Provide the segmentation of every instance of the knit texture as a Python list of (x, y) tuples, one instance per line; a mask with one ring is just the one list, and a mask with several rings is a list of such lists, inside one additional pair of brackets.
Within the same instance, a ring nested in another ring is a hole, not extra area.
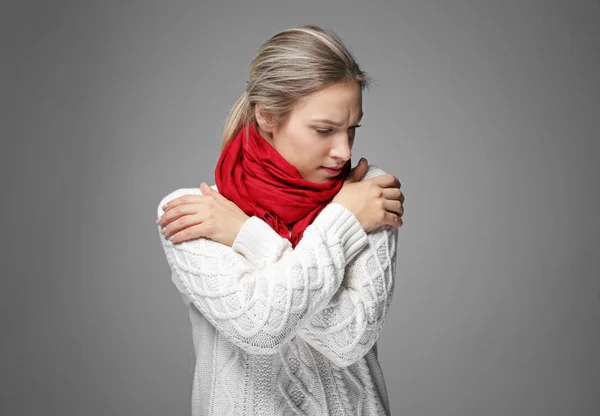
[[(303, 237), (295, 248), (261, 219), (253, 217), (246, 221), (231, 247), (203, 238), (175, 244), (159, 235), (171, 272), (171, 278), (189, 309), (196, 360), (192, 391), (192, 415), (333, 415), (389, 415), (388, 398), (382, 371), (378, 362), (376, 342), (384, 324), (391, 302), (394, 284), (398, 228), (386, 225), (366, 234), (356, 217), (339, 203), (329, 203), (305, 230)], [(161, 200), (157, 210), (158, 216), (163, 215), (162, 205), (184, 194), (202, 194), (197, 187), (174, 191)], [(386, 173), (371, 164), (364, 179)]]

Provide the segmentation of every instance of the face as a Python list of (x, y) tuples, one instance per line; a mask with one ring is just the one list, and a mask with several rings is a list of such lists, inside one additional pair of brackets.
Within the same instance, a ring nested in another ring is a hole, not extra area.
[[(285, 123), (279, 126), (271, 126), (257, 108), (256, 115), (259, 133), (291, 164), (297, 168), (302, 178), (315, 183), (323, 183), (333, 180), (340, 172), (341, 167), (350, 159), (356, 129), (362, 116), (362, 91), (357, 81), (345, 81), (330, 85), (300, 100), (293, 109)], [(325, 169), (325, 167), (338, 168), (337, 172)]]

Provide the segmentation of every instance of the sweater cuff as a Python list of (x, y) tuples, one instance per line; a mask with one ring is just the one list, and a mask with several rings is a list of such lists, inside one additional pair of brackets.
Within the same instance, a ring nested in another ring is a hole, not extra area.
[(329, 234), (334, 236), (335, 239), (340, 241), (345, 257), (346, 264), (350, 262), (368, 243), (367, 235), (362, 226), (354, 214), (342, 205), (337, 203), (330, 203), (321, 211), (311, 225), (315, 225)]
[(286, 243), (291, 246), (290, 242), (282, 237), (277, 233), (265, 222), (256, 216), (252, 216), (244, 223), (232, 245), (232, 249), (241, 254), (256, 267), (260, 268), (264, 266), (266, 261), (273, 262), (278, 258), (286, 247)]

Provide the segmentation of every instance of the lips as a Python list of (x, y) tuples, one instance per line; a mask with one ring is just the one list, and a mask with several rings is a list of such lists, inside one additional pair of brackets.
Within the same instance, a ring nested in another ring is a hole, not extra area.
[(342, 167), (334, 168), (330, 168), (323, 166), (322, 165), (323, 170), (324, 170), (328, 173), (332, 175), (336, 175), (340, 173), (342, 169)]

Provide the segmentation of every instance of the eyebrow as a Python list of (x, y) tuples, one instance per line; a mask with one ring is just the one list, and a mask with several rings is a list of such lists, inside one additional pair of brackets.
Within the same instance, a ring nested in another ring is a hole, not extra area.
[[(336, 126), (342, 126), (343, 123), (334, 122), (334, 121), (327, 119), (314, 119), (311, 121), (316, 122), (320, 122)], [(356, 124), (361, 121), (362, 118), (364, 114), (362, 111), (357, 122), (353, 124)]]

